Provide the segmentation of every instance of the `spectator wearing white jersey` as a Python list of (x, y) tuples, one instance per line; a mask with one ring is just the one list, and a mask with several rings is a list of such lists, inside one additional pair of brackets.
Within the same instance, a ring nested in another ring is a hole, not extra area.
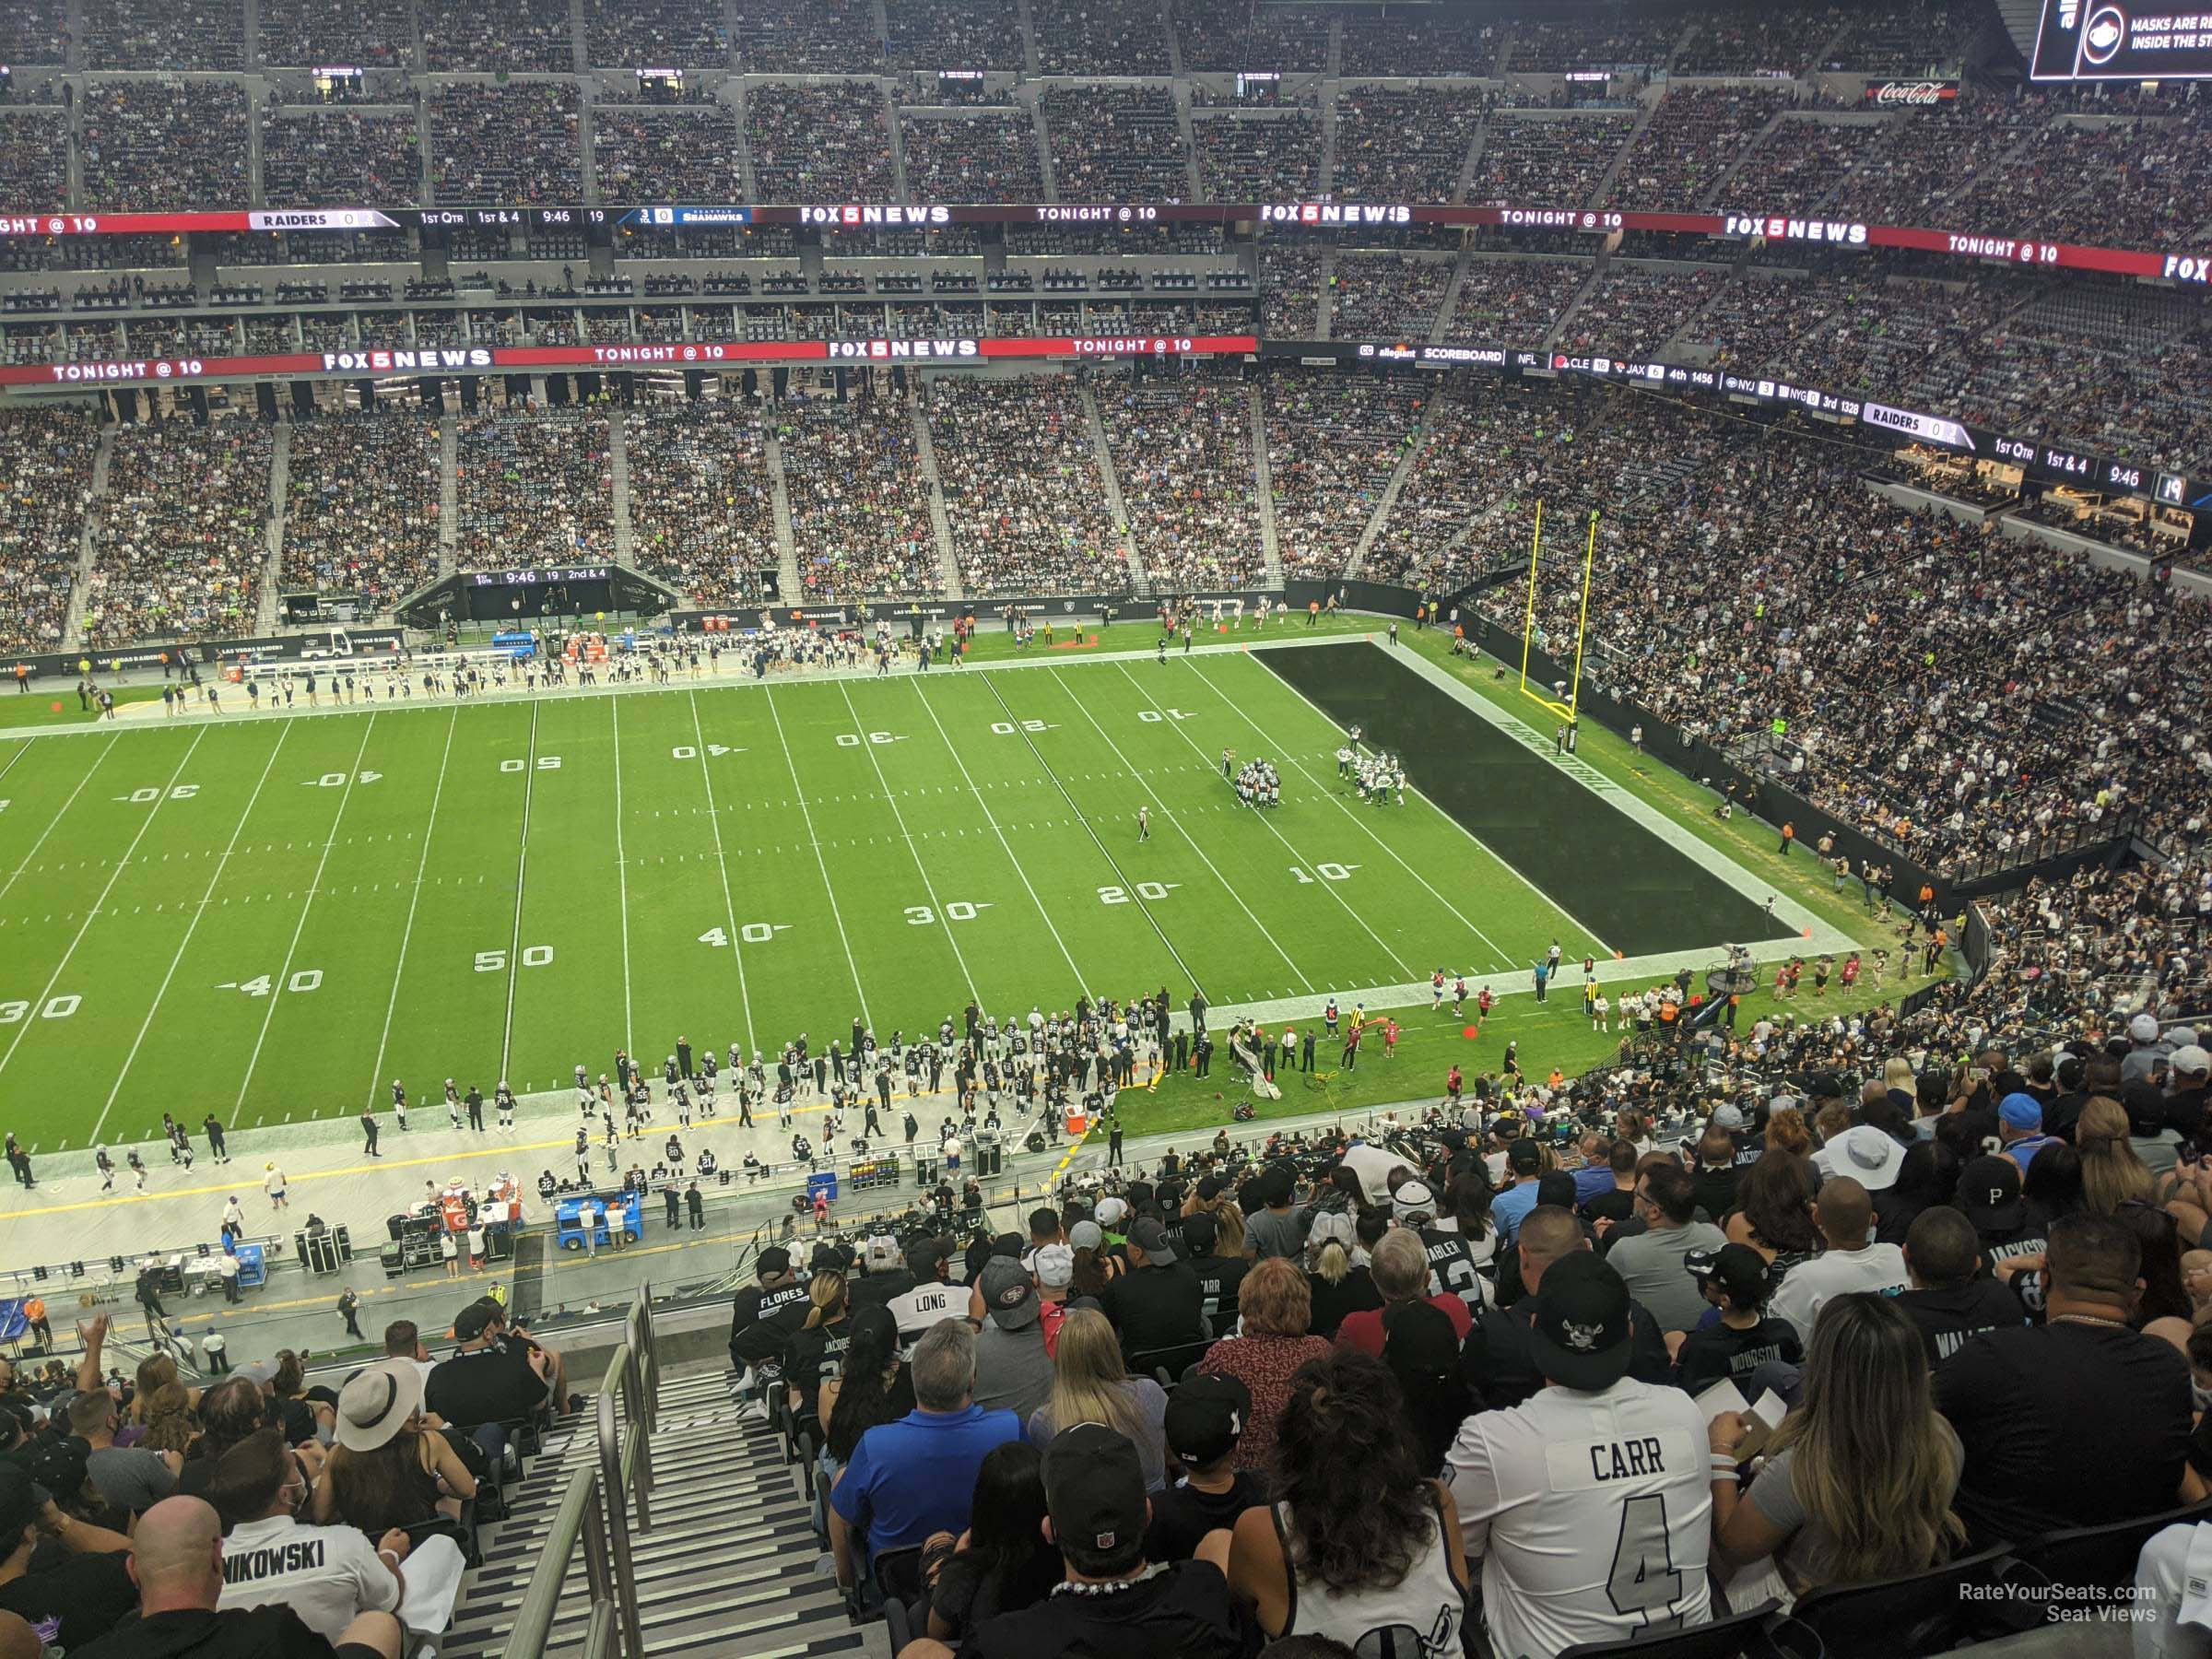
[(1445, 1463), (1469, 1557), (1481, 1559), (1484, 1618), (1493, 1650), (1522, 1655), (1553, 1655), (1581, 1642), (1618, 1642), (1651, 1626), (1703, 1624), (1712, 1614), (1706, 1571), (1710, 1544), (1710, 1456), (1703, 1417), (1688, 1394), (1627, 1376), (1634, 1345), (1628, 1286), (1610, 1264), (1579, 1252), (1550, 1265), (1538, 1295), (1529, 1342), (1548, 1385), (1519, 1407), (1468, 1418)]

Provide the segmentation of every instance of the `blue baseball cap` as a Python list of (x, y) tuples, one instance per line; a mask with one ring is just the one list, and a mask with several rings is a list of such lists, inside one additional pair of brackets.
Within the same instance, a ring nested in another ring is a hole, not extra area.
[(1999, 1117), (2005, 1126), (2020, 1130), (2040, 1129), (2042, 1125), (2042, 1107), (2033, 1097), (2023, 1092), (2016, 1092), (2004, 1098), (1999, 1106)]

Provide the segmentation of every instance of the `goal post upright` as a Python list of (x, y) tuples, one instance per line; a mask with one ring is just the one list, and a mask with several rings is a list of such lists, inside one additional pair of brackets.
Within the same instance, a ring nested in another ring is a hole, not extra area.
[(1579, 695), (1586, 637), (1588, 611), (1594, 574), (1594, 545), (1600, 516), (1599, 509), (1594, 508), (1590, 511), (1584, 571), (1578, 622), (1573, 674), (1570, 684), (1568, 719), (1571, 725), (1574, 724), (1579, 712)]
[(1527, 670), (1533, 638), (1534, 623), (1536, 601), (1543, 501), (1539, 499), (1535, 504), (1534, 528), (1532, 535), (1527, 601), (1524, 619), (1523, 657), (1521, 665), (1520, 689), (1525, 696), (1528, 691)]

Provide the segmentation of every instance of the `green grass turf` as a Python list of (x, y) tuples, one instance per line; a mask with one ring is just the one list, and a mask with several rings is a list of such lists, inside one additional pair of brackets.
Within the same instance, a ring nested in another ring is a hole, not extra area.
[[(1572, 924), (1427, 804), (1364, 810), (1333, 792), (1336, 729), (1256, 664), (1238, 656), (1122, 664), (1075, 659), (1047, 668), (477, 704), (413, 703), (296, 721), (122, 724), (79, 738), (0, 741), (0, 1075), (35, 1151), (147, 1136), (166, 1110), (193, 1124), (209, 1110), (241, 1126), (381, 1107), (395, 1077), (421, 1101), (443, 1083), (558, 1088), (577, 1061), (602, 1071), (619, 1043), (650, 1059), (676, 1041), (770, 1049), (803, 1030), (820, 1046), (860, 1013), (880, 1034), (932, 1027), (972, 995), (1001, 1011), (1199, 983), (1217, 1005), (1407, 983), (1436, 967), (1501, 975), (1555, 933), (1580, 952)], [(1265, 816), (1237, 807), (1218, 766), (1223, 745), (1283, 761), (1286, 806)], [(1137, 845), (1135, 812), (1148, 800), (1153, 839)]]

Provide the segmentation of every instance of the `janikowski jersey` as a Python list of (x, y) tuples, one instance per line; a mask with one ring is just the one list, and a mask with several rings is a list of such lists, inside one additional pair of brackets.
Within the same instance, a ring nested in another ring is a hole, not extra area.
[(1624, 1378), (1601, 1394), (1548, 1386), (1517, 1408), (1469, 1417), (1448, 1455), (1447, 1471), (1470, 1559), (1481, 1556), (1484, 1616), (1493, 1649), (1500, 1655), (1553, 1654), (1582, 1642), (1623, 1642), (1641, 1633), (1702, 1624), (1712, 1617), (1707, 1577), (1711, 1507), (1708, 1438), (1703, 1418), (1687, 1393)]

